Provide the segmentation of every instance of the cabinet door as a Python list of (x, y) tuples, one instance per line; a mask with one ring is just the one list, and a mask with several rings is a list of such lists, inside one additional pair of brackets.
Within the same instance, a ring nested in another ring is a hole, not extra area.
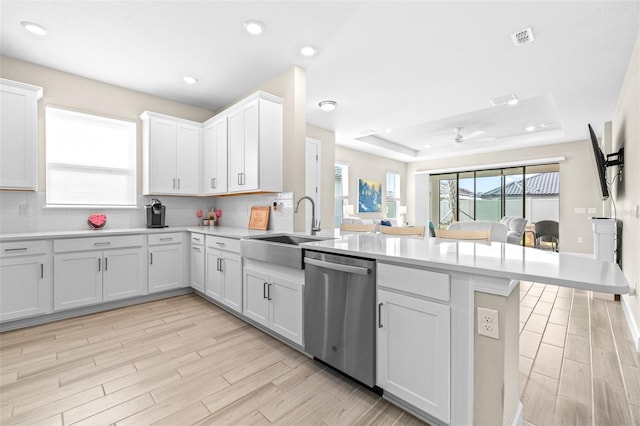
[(205, 128), (204, 143), (204, 180), (203, 182), (205, 194), (219, 194), (227, 192), (227, 119), (225, 115)]
[(223, 278), (221, 270), (221, 251), (208, 248), (206, 250), (206, 271), (205, 294), (214, 299), (222, 302), (223, 287), (222, 282), (223, 282)]
[(242, 184), (241, 191), (251, 191), (259, 189), (259, 156), (260, 152), (259, 123), (259, 101), (255, 100), (243, 105), (242, 110), (244, 157)]
[(0, 322), (51, 312), (52, 308), (52, 296), (51, 261), (49, 256), (35, 256), (29, 257), (0, 259)]
[(242, 182), (244, 170), (244, 134), (242, 118), (242, 109), (238, 108), (229, 112), (228, 121), (228, 192), (237, 192), (243, 190)]
[(102, 252), (85, 252), (81, 253), (73, 253), (54, 255), (54, 311), (90, 305), (102, 302), (102, 271), (103, 265), (102, 256)]
[(270, 328), (277, 333), (298, 344), (302, 345), (302, 312), (303, 298), (302, 285), (279, 278), (271, 277), (270, 284), (267, 293), (271, 303), (270, 310)]
[(146, 284), (146, 274), (145, 250), (141, 248), (111, 250), (103, 252), (103, 301), (109, 301), (132, 297), (147, 294)]
[(190, 280), (191, 278), (190, 286), (196, 290), (203, 292), (205, 291), (205, 253), (203, 245), (192, 245), (191, 250), (191, 256), (190, 261), (191, 267)]
[(165, 120), (157, 118), (151, 118), (149, 124), (149, 192), (154, 193), (172, 193), (176, 192), (177, 183), (176, 176), (176, 123), (169, 120)]
[(450, 409), (450, 308), (445, 305), (434, 303), (420, 299), (381, 290), (378, 293), (379, 312), (382, 316), (378, 319), (377, 382), (378, 386), (443, 421), (449, 423)]
[(226, 252), (222, 252), (222, 257), (221, 266), (223, 278), (223, 297), (222, 302), (230, 308), (240, 313), (242, 312), (242, 276), (241, 257), (237, 254)]
[(269, 327), (269, 302), (267, 294), (267, 288), (269, 281), (269, 276), (263, 273), (248, 268), (244, 268), (244, 274), (243, 285), (244, 287), (243, 312), (247, 317), (265, 326)]
[(183, 270), (184, 266), (183, 255), (183, 244), (169, 244), (149, 248), (149, 266), (148, 271), (149, 293), (157, 292), (171, 289), (183, 287)]
[(201, 155), (200, 145), (201, 135), (201, 127), (190, 125), (183, 123), (178, 123), (176, 131), (176, 189), (179, 194), (191, 194), (196, 195), (200, 193), (201, 171), (200, 173)]
[(38, 127), (37, 114), (37, 97), (35, 93), (2, 84), (0, 92), (0, 137), (0, 188), (20, 189), (36, 189), (37, 179), (37, 131)]

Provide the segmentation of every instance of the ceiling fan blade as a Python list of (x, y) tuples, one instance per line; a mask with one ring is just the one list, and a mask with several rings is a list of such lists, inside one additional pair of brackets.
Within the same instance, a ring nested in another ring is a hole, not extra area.
[(468, 134), (470, 135), (463, 136), (462, 140), (467, 140), (472, 139), (485, 133), (483, 130), (478, 130)]

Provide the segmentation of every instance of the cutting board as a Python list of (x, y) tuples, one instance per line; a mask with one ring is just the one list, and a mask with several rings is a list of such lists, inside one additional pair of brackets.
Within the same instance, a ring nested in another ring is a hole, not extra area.
[(270, 206), (253, 206), (251, 208), (250, 219), (248, 228), (258, 230), (267, 230), (268, 226), (270, 210)]

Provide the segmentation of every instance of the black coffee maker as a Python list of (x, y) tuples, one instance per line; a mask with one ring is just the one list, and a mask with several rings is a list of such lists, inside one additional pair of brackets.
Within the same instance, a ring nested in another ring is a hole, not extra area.
[(145, 206), (146, 212), (146, 222), (148, 228), (161, 228), (165, 227), (165, 213), (166, 207), (162, 205), (158, 199), (151, 199), (150, 204)]

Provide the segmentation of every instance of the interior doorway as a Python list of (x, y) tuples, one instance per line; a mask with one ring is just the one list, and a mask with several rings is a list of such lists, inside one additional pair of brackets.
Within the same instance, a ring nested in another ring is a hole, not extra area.
[[(305, 195), (310, 197), (315, 201), (316, 216), (316, 220), (319, 221), (321, 216), (321, 202), (320, 204), (321, 184), (320, 174), (321, 166), (321, 140), (306, 137), (305, 162)], [(305, 232), (310, 234), (311, 228), (311, 222), (310, 218), (311, 212), (310, 207), (308, 204), (305, 208)]]

